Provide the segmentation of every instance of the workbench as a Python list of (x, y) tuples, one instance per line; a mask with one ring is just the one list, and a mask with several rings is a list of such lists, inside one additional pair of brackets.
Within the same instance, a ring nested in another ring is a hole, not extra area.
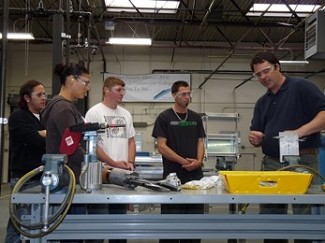
[[(70, 239), (169, 239), (177, 238), (186, 239), (194, 238), (213, 239), (311, 239), (320, 242), (325, 239), (325, 193), (321, 192), (320, 187), (310, 188), (307, 194), (297, 195), (266, 195), (230, 194), (224, 191), (220, 192), (215, 188), (208, 190), (183, 190), (179, 192), (156, 192), (140, 187), (133, 190), (113, 185), (103, 185), (103, 189), (88, 194), (78, 188), (73, 200), (73, 204), (171, 204), (175, 203), (192, 204), (200, 203), (216, 207), (231, 204), (258, 204), (262, 203), (281, 204), (313, 204), (313, 215), (261, 215), (257, 213), (249, 213), (249, 208), (247, 214), (231, 214), (226, 210), (222, 213), (193, 214), (181, 215), (177, 214), (169, 215), (162, 215), (156, 212), (136, 213), (130, 213), (123, 215), (67, 215), (61, 225), (52, 233), (40, 239), (31, 239), (31, 242), (47, 242), (47, 240)], [(35, 188), (26, 192), (19, 193), (11, 196), (11, 203), (25, 203), (33, 205), (32, 217), (29, 217), (31, 222), (40, 218), (42, 212), (41, 208), (45, 201), (45, 196), (41, 193), (39, 188)], [(63, 200), (64, 194), (57, 193), (50, 195), (50, 204), (60, 204)]]

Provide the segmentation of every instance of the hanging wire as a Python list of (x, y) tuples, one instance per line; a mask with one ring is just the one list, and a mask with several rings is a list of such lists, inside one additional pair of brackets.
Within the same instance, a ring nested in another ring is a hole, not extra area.
[[(25, 76), (29, 75), (28, 74), (29, 60), (29, 40), (25, 40), (25, 58)], [(27, 32), (27, 34), (30, 30), (30, 23), (26, 14), (25, 19), (25, 32)], [(27, 13), (30, 12), (30, 0), (28, 0), (25, 5), (26, 11)]]

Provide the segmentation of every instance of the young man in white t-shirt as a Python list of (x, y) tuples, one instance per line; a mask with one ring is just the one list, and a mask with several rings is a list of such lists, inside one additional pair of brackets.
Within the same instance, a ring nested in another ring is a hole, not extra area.
[[(100, 161), (105, 163), (110, 167), (119, 168), (134, 171), (134, 165), (136, 152), (135, 131), (131, 114), (124, 108), (118, 105), (122, 100), (125, 94), (125, 84), (123, 80), (115, 77), (109, 77), (105, 79), (103, 87), (103, 101), (90, 108), (86, 114), (85, 118), (87, 122), (92, 122), (105, 123), (109, 125), (126, 125), (122, 127), (113, 127), (105, 129), (105, 132), (99, 133), (98, 139), (97, 154)], [(119, 204), (109, 204), (108, 213), (113, 214), (126, 214), (128, 205)], [(99, 205), (88, 205), (88, 212), (93, 213), (105, 213), (106, 208), (99, 208)], [(109, 243), (125, 243), (127, 240), (110, 240)], [(99, 243), (104, 241), (95, 241)]]

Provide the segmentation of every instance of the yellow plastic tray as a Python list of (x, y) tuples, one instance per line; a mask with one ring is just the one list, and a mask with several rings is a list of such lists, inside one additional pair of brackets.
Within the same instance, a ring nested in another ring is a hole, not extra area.
[(219, 171), (219, 173), (223, 179), (225, 187), (230, 193), (239, 194), (304, 194), (307, 190), (311, 182), (312, 178), (312, 174), (306, 173), (302, 173), (287, 171)]

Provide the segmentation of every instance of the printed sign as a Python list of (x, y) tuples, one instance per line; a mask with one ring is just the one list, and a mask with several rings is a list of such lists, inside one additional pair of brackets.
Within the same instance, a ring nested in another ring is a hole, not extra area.
[(180, 80), (186, 81), (190, 84), (191, 78), (190, 74), (159, 74), (137, 75), (122, 75), (107, 73), (104, 74), (104, 79), (110, 76), (118, 77), (123, 80), (126, 84), (126, 93), (123, 99), (124, 102), (175, 102), (171, 94), (171, 87), (174, 82)]

